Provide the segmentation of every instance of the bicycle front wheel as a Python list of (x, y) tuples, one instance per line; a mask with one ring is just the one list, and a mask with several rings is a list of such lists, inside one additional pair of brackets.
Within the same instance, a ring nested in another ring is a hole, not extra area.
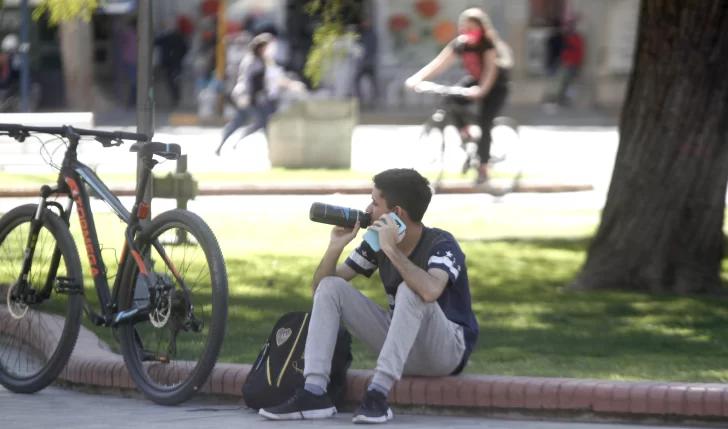
[[(217, 240), (209, 226), (196, 214), (178, 209), (162, 213), (148, 224), (137, 238), (137, 244), (149, 273), (153, 272), (156, 282), (150, 291), (140, 276), (138, 265), (131, 259), (124, 269), (122, 286), (119, 292), (119, 311), (125, 311), (151, 304), (153, 308), (148, 317), (118, 327), (122, 353), (131, 378), (147, 398), (160, 405), (177, 405), (189, 399), (208, 378), (216, 363), (224, 340), (227, 319), (228, 287), (225, 262)], [(190, 304), (194, 310), (188, 312)]]
[(436, 112), (421, 125), (412, 158), (412, 163), (411, 167), (415, 169), (429, 181), (433, 192), (437, 192), (444, 176), (446, 167), (445, 163), (446, 143), (444, 122), (445, 120), (444, 113)]
[(44, 222), (37, 238), (28, 279), (19, 280), (31, 224), (38, 208), (37, 204), (28, 204), (11, 210), (0, 218), (0, 315), (0, 384), (12, 392), (30, 394), (41, 390), (53, 382), (68, 362), (76, 343), (80, 330), (83, 305), (83, 275), (77, 247), (67, 226), (56, 214), (47, 209), (43, 216)]

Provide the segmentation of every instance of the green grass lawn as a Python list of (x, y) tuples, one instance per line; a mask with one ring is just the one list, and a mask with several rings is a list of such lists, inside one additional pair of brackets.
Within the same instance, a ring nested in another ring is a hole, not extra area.
[[(194, 178), (200, 183), (270, 183), (293, 182), (320, 182), (343, 181), (371, 181), (373, 173), (348, 170), (308, 169), (292, 169), (274, 168), (263, 172), (192, 172)], [(53, 173), (49, 166), (49, 174), (29, 174), (13, 173), (0, 171), (0, 183), (5, 187), (38, 185), (57, 181), (58, 173)], [(134, 172), (128, 173), (100, 174), (100, 176), (108, 185), (134, 183), (136, 177)], [(444, 179), (463, 179), (463, 176), (455, 172), (449, 172), (444, 175)], [(505, 173), (494, 170), (492, 176), (496, 178), (501, 177), (510, 177)], [(534, 175), (524, 174), (524, 177), (531, 179), (541, 177)], [(163, 176), (167, 173), (154, 173), (158, 176)], [(472, 172), (466, 178), (474, 177)], [(432, 174), (427, 177), (436, 177), (436, 174)]]
[[(467, 256), (475, 311), (481, 326), (480, 341), (466, 372), (502, 375), (581, 377), (620, 380), (634, 379), (702, 382), (725, 382), (728, 378), (725, 360), (728, 355), (728, 300), (713, 298), (690, 298), (609, 292), (575, 293), (564, 291), (583, 263), (588, 240), (599, 220), (599, 213), (590, 211), (540, 210), (536, 212), (494, 205), (485, 213), (429, 213), (425, 223), (450, 229), (459, 239)], [(251, 364), (276, 320), (285, 312), (311, 309), (310, 281), (328, 240), (329, 226), (309, 223), (305, 214), (262, 212), (256, 215), (220, 214), (205, 217), (216, 233), (226, 256), (230, 291), (227, 334), (220, 361)], [(122, 224), (110, 215), (101, 215), (97, 219), (104, 246), (120, 249)], [(386, 299), (376, 274), (372, 279), (357, 278), (353, 283), (384, 307)], [(355, 340), (353, 368), (374, 369), (376, 356)], [(113, 342), (108, 332), (94, 327), (106, 342)], [(91, 282), (87, 278), (87, 295), (95, 302)], [(74, 215), (73, 231), (80, 243), (79, 229)]]

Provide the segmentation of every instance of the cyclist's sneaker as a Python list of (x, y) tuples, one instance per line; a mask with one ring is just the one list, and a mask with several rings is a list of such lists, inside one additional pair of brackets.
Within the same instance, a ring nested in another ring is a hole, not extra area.
[(474, 185), (481, 191), (492, 195), (498, 197), (505, 195), (506, 191), (492, 185), (489, 180), (487, 172), (487, 169), (485, 165), (481, 165), (478, 171), (478, 176)]
[(352, 419), (353, 423), (385, 423), (393, 418), (393, 413), (387, 402), (384, 394), (376, 390), (368, 390), (362, 400), (357, 410), (355, 411)]
[(293, 396), (285, 403), (275, 407), (259, 410), (259, 415), (271, 420), (295, 420), (322, 419), (329, 418), (337, 414), (337, 410), (328, 395), (317, 395), (304, 389), (297, 389)]
[(481, 165), (478, 170), (478, 176), (476, 180), (476, 185), (481, 185), (487, 182), (488, 180), (487, 166), (485, 165)]

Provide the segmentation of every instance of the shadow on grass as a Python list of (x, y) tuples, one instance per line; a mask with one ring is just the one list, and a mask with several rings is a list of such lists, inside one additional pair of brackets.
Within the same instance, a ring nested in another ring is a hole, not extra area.
[[(480, 341), (466, 372), (538, 376), (589, 377), (620, 379), (650, 379), (711, 382), (728, 379), (721, 357), (728, 353), (728, 332), (722, 328), (728, 320), (728, 300), (712, 298), (684, 298), (675, 296), (606, 292), (574, 293), (565, 291), (565, 287), (581, 266), (589, 239), (570, 240), (555, 239), (551, 240), (498, 240), (461, 243), (467, 255), (474, 310), (481, 326)], [(259, 254), (247, 258), (227, 260), (230, 277), (230, 318), (222, 361), (251, 363), (276, 320), (287, 311), (309, 310), (311, 306), (310, 281), (319, 261), (318, 257)], [(356, 278), (353, 283), (383, 307), (387, 302), (376, 274), (372, 279)], [(354, 346), (355, 368), (374, 369), (376, 356), (357, 341)]]
[(728, 335), (721, 327), (728, 321), (727, 299), (712, 297), (681, 297), (673, 295), (603, 291), (595, 292), (566, 292), (565, 287), (581, 267), (590, 239), (497, 240), (463, 243), (470, 258), (471, 286), (474, 304), (481, 327), (480, 343), (471, 370), (504, 374), (662, 379), (688, 381), (724, 381), (728, 376), (716, 358), (728, 351)]
[[(574, 277), (583, 263), (589, 238), (576, 240), (565, 239), (462, 241), (462, 248), (466, 254), (474, 309), (481, 328), (480, 340), (465, 372), (504, 375), (709, 382), (728, 381), (728, 371), (724, 363), (728, 350), (728, 332), (724, 328), (728, 319), (728, 300), (714, 297), (685, 297), (604, 291), (592, 292), (566, 292), (565, 287)], [(269, 253), (246, 253), (227, 258), (229, 290), (229, 313), (225, 341), (219, 362), (252, 363), (277, 319), (289, 311), (309, 311), (312, 303), (311, 280), (320, 259), (320, 255), (284, 255)], [(387, 301), (377, 273), (370, 279), (359, 277), (352, 282), (382, 307), (386, 307)], [(355, 340), (353, 368), (374, 369), (377, 356)], [(96, 328), (103, 339), (111, 343), (110, 331)], [(94, 295), (89, 283), (88, 295)]]

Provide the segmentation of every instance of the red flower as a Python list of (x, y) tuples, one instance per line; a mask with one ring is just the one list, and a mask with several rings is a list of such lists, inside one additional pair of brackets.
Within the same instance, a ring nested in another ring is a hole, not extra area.
[(242, 31), (243, 27), (243, 23), (236, 21), (227, 21), (225, 22), (226, 28), (226, 34), (236, 34)]
[(194, 25), (188, 17), (183, 15), (179, 15), (177, 19), (177, 25), (180, 32), (185, 35), (191, 35), (194, 31)]
[(398, 15), (392, 15), (389, 20), (389, 26), (391, 31), (395, 33), (399, 33), (407, 29), (410, 25), (410, 21), (408, 17), (404, 15)]
[(457, 26), (453, 21), (449, 20), (440, 20), (435, 26), (433, 31), (433, 35), (436, 41), (441, 44), (444, 45), (455, 37), (457, 33)]
[(415, 5), (415, 7), (420, 16), (427, 19), (435, 17), (439, 12), (440, 8), (439, 3), (435, 0), (418, 0)]

